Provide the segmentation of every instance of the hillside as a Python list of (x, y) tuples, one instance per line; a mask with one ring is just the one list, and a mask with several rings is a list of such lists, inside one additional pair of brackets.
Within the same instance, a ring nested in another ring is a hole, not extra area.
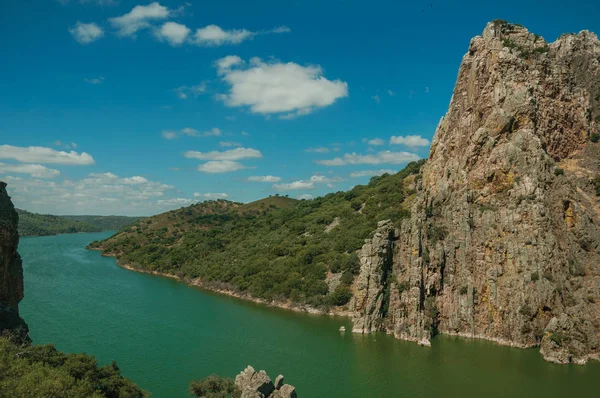
[(99, 232), (103, 230), (100, 227), (89, 223), (70, 219), (60, 216), (33, 213), (20, 209), (16, 209), (19, 216), (19, 232), (20, 236), (44, 236), (69, 233), (90, 232)]
[(281, 197), (271, 197), (245, 205), (222, 200), (201, 203), (141, 220), (118, 234), (102, 242), (93, 242), (90, 247), (103, 250), (105, 254), (116, 256), (121, 263), (141, 270), (171, 274), (190, 279), (200, 278), (204, 286), (229, 289), (263, 299), (307, 304), (314, 307), (326, 308), (330, 305), (344, 305), (350, 298), (350, 284), (360, 269), (355, 251), (361, 247), (381, 219), (391, 219), (397, 222), (409, 216), (408, 206), (415, 190), (415, 178), (423, 162), (411, 164), (398, 174), (373, 177), (367, 186), (358, 186), (347, 192), (333, 193), (321, 198), (299, 201)]
[(19, 216), (19, 230), (20, 236), (45, 236), (61, 234), (87, 232), (118, 231), (124, 227), (130, 225), (142, 217), (112, 216), (60, 216), (32, 213), (21, 209), (17, 209)]
[(108, 216), (86, 215), (65, 215), (64, 218), (71, 220), (85, 223), (90, 224), (101, 229), (103, 231), (119, 231), (123, 228), (132, 224), (143, 217), (117, 216)]

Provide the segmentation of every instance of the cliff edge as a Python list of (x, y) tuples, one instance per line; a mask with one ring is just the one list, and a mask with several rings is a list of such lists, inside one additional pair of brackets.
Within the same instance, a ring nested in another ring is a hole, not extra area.
[(18, 308), (18, 304), (22, 299), (24, 294), (23, 281), (23, 271), (21, 258), (17, 250), (19, 239), (17, 228), (18, 222), (18, 215), (6, 191), (6, 183), (0, 181), (0, 335), (8, 332), (15, 335), (21, 339), (27, 340), (28, 328), (25, 322), (19, 315)]
[(482, 338), (517, 347), (539, 346), (545, 359), (561, 363), (584, 363), (590, 358), (597, 358), (600, 351), (600, 204), (600, 143), (600, 43), (596, 35), (587, 31), (562, 36), (550, 44), (521, 26), (495, 20), (487, 25), (482, 35), (473, 38), (461, 64), (449, 109), (438, 125), (427, 162), (422, 171), (410, 219), (397, 226), (381, 224), (374, 238), (360, 250), (361, 272), (354, 285), (355, 298), (353, 302), (355, 331), (383, 330), (400, 338), (428, 344), (430, 336), (440, 333)]

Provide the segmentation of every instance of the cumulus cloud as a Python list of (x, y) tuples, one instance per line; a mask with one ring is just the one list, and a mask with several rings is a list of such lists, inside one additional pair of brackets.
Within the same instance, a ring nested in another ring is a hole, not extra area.
[(338, 177), (331, 178), (321, 175), (312, 175), (310, 179), (311, 182), (316, 183), (329, 184), (333, 182), (339, 182), (344, 180)]
[(378, 96), (380, 95), (375, 95), (371, 97), (375, 102), (380, 103), (381, 101), (380, 97)]
[(395, 96), (395, 94), (392, 90), (388, 89), (387, 92), (389, 96)]
[(211, 200), (224, 199), (228, 197), (228, 193), (196, 193), (198, 192), (194, 193), (194, 197), (200, 199)]
[(181, 135), (186, 135), (192, 137), (204, 137), (217, 136), (221, 136), (222, 133), (220, 129), (214, 128), (210, 130), (205, 132), (201, 132), (193, 128), (189, 127), (185, 127), (178, 132), (171, 130), (166, 130), (162, 132), (163, 138), (170, 140), (176, 139)]
[(279, 184), (275, 184), (273, 187), (278, 190), (285, 191), (291, 190), (310, 189), (314, 189), (315, 187), (314, 182), (307, 180), (298, 180), (300, 181), (296, 181), (289, 183)]
[(141, 5), (135, 6), (130, 12), (119, 17), (110, 18), (109, 21), (117, 31), (118, 35), (130, 37), (135, 35), (140, 30), (150, 27), (152, 22), (168, 18), (176, 13), (175, 11), (161, 5), (157, 1), (145, 6)]
[(238, 162), (230, 160), (221, 160), (219, 161), (210, 161), (198, 166), (197, 170), (201, 172), (208, 173), (220, 173), (231, 172), (244, 169), (247, 167)]
[(8, 145), (0, 145), (0, 159), (12, 159), (20, 162), (35, 163), (60, 164), (69, 165), (91, 165), (95, 163), (91, 155), (84, 152), (80, 153), (73, 151), (68, 152), (64, 151), (58, 151), (50, 148), (37, 146), (23, 147), (19, 147)]
[(69, 28), (70, 33), (78, 43), (83, 44), (88, 44), (93, 42), (99, 39), (105, 35), (103, 29), (94, 23), (83, 23), (78, 20), (74, 26)]
[(52, 178), (56, 177), (60, 175), (59, 171), (55, 169), (51, 169), (41, 165), (37, 164), (8, 164), (0, 163), (0, 174), (13, 173), (24, 174), (28, 174), (33, 177), (40, 178)]
[(196, 201), (195, 200), (186, 198), (172, 198), (168, 199), (161, 199), (156, 202), (160, 206), (166, 206), (171, 207), (176, 206), (180, 206), (184, 207), (192, 204)]
[(197, 29), (190, 41), (194, 44), (202, 46), (209, 46), (213, 47), (225, 45), (232, 45), (239, 44), (258, 35), (287, 33), (291, 31), (287, 26), (282, 26), (268, 31), (258, 32), (253, 32), (246, 29), (236, 29), (226, 30), (216, 25), (209, 25), (205, 27)]
[(248, 158), (262, 158), (263, 156), (261, 152), (255, 149), (249, 148), (236, 148), (234, 149), (228, 150), (220, 152), (216, 151), (207, 152), (189, 151), (185, 152), (184, 155), (186, 158), (190, 158), (202, 160), (230, 161), (240, 160)]
[(410, 147), (425, 147), (430, 145), (430, 141), (424, 138), (419, 135), (409, 135), (407, 136), (392, 136), (390, 139), (390, 144), (404, 145)]
[(385, 142), (383, 139), (379, 138), (374, 138), (376, 139), (371, 139), (367, 141), (368, 145), (375, 146), (380, 146), (385, 144)]
[(100, 77), (92, 78), (84, 78), (84, 81), (87, 83), (95, 85), (101, 84), (105, 79), (103, 76), (98, 76)]
[(157, 38), (161, 41), (166, 41), (172, 46), (179, 46), (183, 44), (186, 40), (190, 34), (191, 30), (184, 25), (174, 22), (168, 22), (164, 23), (161, 27), (156, 29), (154, 33)]
[(330, 150), (328, 148), (324, 147), (315, 147), (313, 148), (309, 148), (305, 149), (305, 152), (312, 153), (328, 153)]
[(362, 155), (355, 153), (346, 154), (342, 157), (338, 157), (330, 160), (318, 160), (316, 163), (328, 166), (339, 166), (359, 164), (400, 164), (418, 160), (421, 158), (417, 154), (406, 152), (392, 152), (388, 150), (380, 152), (374, 154)]
[(281, 181), (281, 177), (274, 176), (270, 175), (265, 175), (267, 176), (252, 176), (247, 178), (246, 181), (253, 182), (265, 182), (272, 183)]
[(309, 200), (313, 199), (313, 196), (309, 194), (303, 194), (296, 196), (297, 199), (302, 200)]
[(318, 66), (302, 66), (292, 62), (284, 63), (275, 61), (265, 62), (258, 58), (252, 58), (247, 65), (239, 56), (228, 56), (216, 61), (217, 70), (222, 79), (229, 87), (229, 92), (218, 97), (229, 107), (249, 107), (252, 112), (265, 115), (274, 114), (282, 114), (280, 118), (291, 118), (308, 114), (315, 109), (331, 105), (338, 99), (348, 96), (348, 84), (340, 80), (331, 81), (324, 77), (322, 68)]
[(222, 141), (218, 144), (222, 147), (240, 147), (242, 144), (238, 142), (228, 141)]
[(190, 95), (196, 97), (206, 92), (207, 86), (206, 82), (201, 82), (200, 84), (191, 86), (181, 86), (175, 89), (174, 90), (177, 95), (179, 99), (187, 99)]
[(173, 131), (163, 131), (162, 134), (163, 138), (170, 140), (177, 138), (177, 133)]
[(91, 173), (85, 178), (74, 180), (67, 179), (63, 181), (47, 180), (36, 177), (29, 179), (5, 178), (9, 184), (8, 189), (16, 205), (21, 208), (42, 213), (61, 214), (99, 214), (148, 215), (157, 213), (165, 210), (166, 203), (162, 202), (159, 205), (158, 200), (169, 200), (168, 194), (174, 187), (137, 176), (122, 178), (110, 172), (104, 173)]
[(381, 169), (377, 170), (364, 170), (350, 173), (349, 177), (356, 178), (368, 176), (370, 177), (374, 176), (378, 176), (388, 173), (386, 174), (391, 174), (395, 173), (395, 171), (390, 169)]

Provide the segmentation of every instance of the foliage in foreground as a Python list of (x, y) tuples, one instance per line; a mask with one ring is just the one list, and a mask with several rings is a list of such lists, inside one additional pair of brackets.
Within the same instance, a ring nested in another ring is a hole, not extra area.
[(189, 388), (189, 394), (192, 396), (202, 398), (238, 398), (241, 396), (241, 392), (235, 385), (233, 380), (229, 378), (224, 378), (217, 375), (212, 375), (200, 380), (191, 382)]
[(356, 252), (375, 229), (378, 221), (388, 219), (398, 222), (410, 215), (406, 199), (413, 195), (414, 184), (409, 184), (417, 177), (423, 162), (412, 162), (400, 173), (372, 178), (368, 185), (360, 185), (347, 192), (337, 192), (312, 200), (295, 201), (281, 197), (271, 197), (246, 205), (221, 200), (202, 203), (141, 220), (118, 234), (102, 242), (93, 242), (90, 247), (103, 249), (106, 253), (116, 255), (121, 262), (143, 270), (174, 274), (181, 277), (198, 278), (215, 288), (228, 288), (260, 298), (292, 301), (318, 307), (345, 304), (351, 296), (343, 287), (331, 292), (325, 280), (328, 274), (342, 274), (341, 281), (344, 286), (350, 285), (359, 268)]
[(94, 358), (84, 354), (65, 354), (57, 350), (51, 345), (19, 345), (12, 342), (7, 336), (0, 337), (0, 396), (7, 398), (29, 398), (33, 397), (60, 398), (77, 398), (84, 397), (103, 398), (140, 398), (150, 396), (128, 379), (121, 376), (119, 369), (114, 362), (110, 365), (99, 367)]

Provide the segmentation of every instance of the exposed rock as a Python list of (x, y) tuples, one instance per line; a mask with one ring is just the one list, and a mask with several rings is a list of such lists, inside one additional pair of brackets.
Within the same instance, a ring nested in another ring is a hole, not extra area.
[(392, 254), (395, 236), (395, 227), (390, 220), (378, 222), (378, 227), (372, 239), (368, 239), (358, 253), (360, 265), (360, 272), (354, 283), (354, 297), (350, 305), (354, 312), (353, 317), (353, 332), (362, 333), (368, 333), (383, 329), (382, 323), (388, 312), (390, 286), (389, 279), (392, 269)]
[[(428, 161), (423, 168), (410, 218), (400, 226), (399, 239), (392, 245), (386, 231), (378, 228), (375, 238), (360, 249), (361, 269), (356, 286), (354, 331), (384, 330), (398, 337), (427, 344), (429, 337), (437, 332), (492, 340), (503, 344), (521, 347), (541, 346), (542, 356), (551, 361), (582, 363), (600, 353), (600, 204), (592, 182), (600, 175), (599, 144), (591, 142), (590, 135), (600, 133), (600, 43), (594, 34), (584, 31), (576, 35), (565, 35), (548, 45), (542, 38), (517, 25), (496, 21), (487, 25), (482, 35), (474, 38), (462, 62), (448, 112), (438, 125), (432, 144)], [(379, 299), (389, 286), (389, 309)], [(384, 281), (389, 268), (391, 277)], [(390, 247), (393, 254), (384, 253)]]
[(17, 228), (18, 224), (18, 215), (6, 191), (6, 183), (0, 181), (0, 334), (8, 332), (23, 340), (27, 340), (28, 328), (26, 324), (19, 315), (18, 308), (18, 304), (22, 299), (24, 295), (23, 282), (23, 271), (21, 258), (17, 250), (19, 239)]
[(235, 377), (235, 385), (242, 391), (241, 398), (298, 398), (294, 387), (290, 385), (284, 384), (284, 379), (283, 375), (278, 375), (274, 384), (264, 370), (257, 371), (251, 366), (249, 366)]

